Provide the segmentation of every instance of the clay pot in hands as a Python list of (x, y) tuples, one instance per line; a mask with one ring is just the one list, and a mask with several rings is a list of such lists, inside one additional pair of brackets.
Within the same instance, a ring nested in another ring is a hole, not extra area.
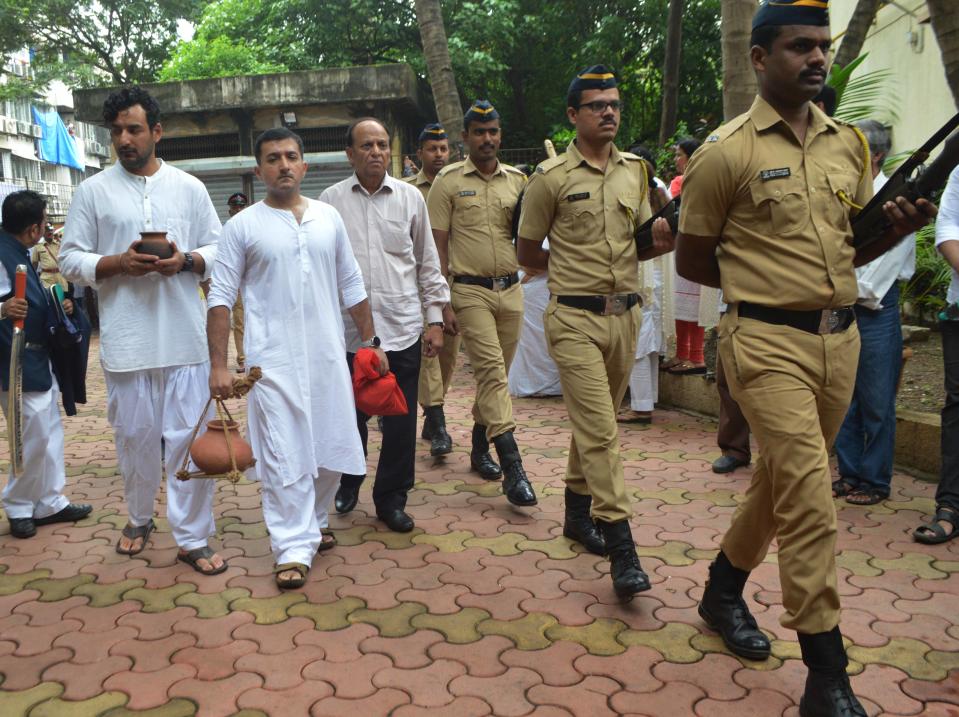
[(145, 231), (140, 233), (141, 239), (137, 244), (136, 249), (137, 253), (156, 256), (160, 259), (170, 259), (173, 255), (173, 246), (167, 238), (167, 232), (163, 231)]
[(229, 473), (232, 468), (226, 434), (228, 430), (238, 471), (243, 471), (251, 467), (255, 462), (251, 447), (241, 436), (236, 421), (211, 420), (207, 424), (207, 431), (195, 440), (190, 450), (191, 457), (198, 468), (208, 475), (217, 475)]

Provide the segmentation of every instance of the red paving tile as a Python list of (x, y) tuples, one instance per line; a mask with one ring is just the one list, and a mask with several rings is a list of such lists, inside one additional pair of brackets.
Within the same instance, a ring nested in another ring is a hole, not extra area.
[[(126, 513), (109, 426), (105, 423), (103, 376), (91, 369), (88, 405), (67, 423), (68, 494), (95, 505), (87, 524), (50, 526), (28, 541), (13, 540), (0, 519), (0, 648), (3, 693), (27, 690), (43, 682), (57, 685), (63, 700), (86, 700), (112, 690), (128, 694), (127, 710), (148, 710), (185, 698), (197, 706), (197, 715), (227, 715), (246, 708), (273, 715), (358, 716), (602, 715), (795, 716), (806, 672), (797, 658), (756, 669), (725, 653), (702, 652), (717, 641), (695, 612), (710, 561), (733, 512), (732, 501), (749, 483), (749, 471), (716, 477), (706, 461), (717, 454), (714, 422), (661, 410), (649, 428), (621, 430), (628, 490), (643, 495), (634, 505), (633, 532), (654, 587), (625, 605), (612, 592), (608, 560), (582, 552), (562, 536), (565, 459), (569, 438), (565, 408), (559, 400), (518, 399), (514, 404), (524, 462), (541, 496), (538, 507), (517, 511), (468, 469), (471, 393), (468, 369), (461, 367), (447, 402), (447, 420), (457, 450), (444, 461), (432, 461), (418, 442), (417, 485), (408, 501), (419, 530), (406, 536), (389, 533), (373, 516), (368, 485), (352, 515), (330, 517), (341, 545), (317, 558), (305, 587), (284, 597), (272, 579), (273, 560), (264, 531), (258, 483), (218, 484), (215, 504), (220, 530), (211, 542), (231, 563), (224, 574), (205, 579), (176, 561), (162, 493), (157, 503), (159, 528), (142, 556), (118, 556), (113, 548)], [(934, 486), (897, 474), (892, 499), (873, 510), (838, 504), (838, 585), (843, 604), (842, 629), (868, 664), (854, 663), (852, 682), (871, 714), (959, 717), (959, 632), (954, 615), (959, 592), (959, 543), (924, 547), (911, 542), (911, 529), (931, 512)], [(776, 648), (795, 651), (795, 634), (779, 625), (782, 598), (774, 543), (769, 559), (752, 572), (745, 594), (761, 626), (781, 641)], [(378, 458), (379, 433), (371, 431), (370, 462)]]

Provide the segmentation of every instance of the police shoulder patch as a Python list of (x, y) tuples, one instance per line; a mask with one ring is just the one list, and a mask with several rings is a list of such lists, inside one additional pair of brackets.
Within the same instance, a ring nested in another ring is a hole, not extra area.
[(539, 173), (545, 174), (555, 168), (563, 165), (566, 161), (566, 153), (563, 153), (558, 156), (546, 159), (537, 166), (536, 171)]
[(718, 141), (719, 139), (719, 135), (717, 134), (711, 134), (705, 139), (705, 143), (713, 143)]

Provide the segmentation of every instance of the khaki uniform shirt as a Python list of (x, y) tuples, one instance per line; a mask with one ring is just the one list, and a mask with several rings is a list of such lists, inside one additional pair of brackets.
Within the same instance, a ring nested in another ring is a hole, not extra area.
[(42, 284), (48, 289), (58, 283), (65, 292), (68, 288), (68, 284), (60, 273), (58, 264), (61, 242), (46, 242), (36, 245), (32, 250), (32, 261), (36, 267)]
[(873, 188), (867, 144), (856, 130), (830, 118), (813, 105), (804, 145), (799, 142), (791, 128), (767, 102), (758, 96), (749, 111), (716, 130), (693, 156), (685, 173), (679, 231), (691, 235), (720, 238), (717, 253), (723, 294), (728, 303), (745, 302), (796, 310), (810, 310), (855, 305), (858, 295), (850, 217), (854, 211), (842, 196), (863, 207), (872, 196)]
[(645, 166), (639, 157), (613, 149), (605, 170), (590, 165), (572, 142), (565, 153), (541, 163), (532, 177), (524, 194), (518, 233), (521, 238), (538, 242), (548, 235), (550, 252), (548, 285), (552, 295), (603, 295), (638, 292), (637, 252), (634, 236), (635, 228), (651, 216)]
[(434, 180), (428, 199), (428, 210), (433, 229), (450, 232), (449, 243), (449, 271), (452, 276), (465, 275), (487, 277), (506, 276), (518, 270), (515, 248), (512, 241), (512, 217), (518, 197), (525, 184), (525, 175), (514, 167), (500, 163), (489, 179), (479, 172), (471, 160), (467, 159), (443, 168)]
[(416, 175), (405, 178), (401, 181), (412, 184), (419, 189), (425, 201), (428, 199), (429, 192), (431, 187), (431, 183), (422, 169)]

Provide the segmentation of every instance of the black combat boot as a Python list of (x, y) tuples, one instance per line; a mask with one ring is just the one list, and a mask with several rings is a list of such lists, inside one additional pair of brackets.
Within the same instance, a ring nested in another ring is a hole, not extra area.
[(531, 506), (537, 504), (537, 498), (523, 467), (520, 453), (511, 431), (507, 431), (493, 439), (503, 470), (504, 477), (503, 488), (504, 493), (511, 504), (519, 506)]
[(751, 660), (766, 660), (770, 653), (770, 641), (759, 629), (742, 596), (749, 573), (734, 567), (721, 551), (709, 569), (709, 578), (698, 610), (699, 614), (710, 628), (720, 634), (725, 644), (733, 653)]
[(854, 694), (846, 672), (848, 661), (839, 628), (835, 627), (832, 631), (814, 634), (798, 634), (803, 660), (808, 669), (804, 694), (800, 702), (799, 712), (801, 717), (866, 717), (866, 712)]
[(452, 452), (452, 440), (446, 429), (444, 412), (442, 404), (425, 408), (426, 414), (431, 430), (431, 442), (430, 455), (436, 457), (446, 455)]
[(471, 468), (479, 473), (484, 480), (498, 480), (502, 474), (500, 466), (493, 461), (489, 451), (489, 443), (486, 437), (486, 425), (474, 424), (472, 432), (472, 448), (470, 456)]
[(425, 440), (432, 440), (432, 428), (429, 407), (423, 406), (424, 414), (424, 420), (421, 432), (421, 438)]
[(611, 564), (610, 569), (614, 590), (620, 599), (629, 600), (636, 594), (650, 589), (651, 586), (647, 575), (642, 569), (631, 533), (631, 529), (628, 520), (623, 520), (612, 523), (597, 520), (597, 524), (604, 538), (606, 550)]
[(602, 536), (590, 515), (590, 510), (592, 499), (590, 495), (581, 495), (572, 491), (567, 487), (565, 491), (565, 518), (563, 535), (579, 543), (590, 552), (599, 555), (605, 555), (605, 543)]

